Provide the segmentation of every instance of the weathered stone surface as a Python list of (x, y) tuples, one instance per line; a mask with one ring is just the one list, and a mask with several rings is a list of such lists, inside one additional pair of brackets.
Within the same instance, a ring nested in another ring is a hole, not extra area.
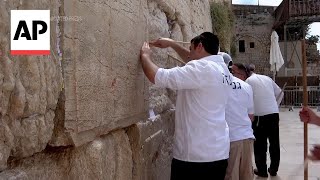
[[(153, 92), (151, 87), (152, 94), (158, 94), (151, 101), (156, 102), (148, 106), (147, 102), (149, 81), (148, 83), (143, 74), (138, 60), (140, 47), (144, 41), (160, 37), (170, 37), (177, 40), (190, 41), (192, 37), (204, 31), (212, 31), (210, 19), (209, 1), (186, 1), (182, 0), (176, 1), (148, 1), (144, 0), (136, 1), (131, 0), (109, 1), (94, 0), (84, 1), (65, 1), (62, 8), (66, 16), (80, 16), (82, 20), (62, 24), (63, 49), (63, 65), (65, 72), (65, 92), (66, 96), (65, 109), (65, 128), (72, 138), (73, 144), (77, 146), (90, 141), (96, 137), (118, 128), (125, 127), (144, 119), (148, 108), (154, 108), (159, 113), (170, 108), (172, 103), (165, 94)], [(170, 49), (161, 50), (157, 48), (154, 52), (154, 61), (162, 67), (173, 67), (178, 64), (169, 57), (168, 53), (175, 55)]]
[(10, 152), (11, 150), (14, 146), (14, 141), (13, 139), (14, 137), (10, 129), (7, 124), (2, 121), (0, 123), (0, 132), (1, 136), (0, 147), (0, 169), (2, 170), (6, 168), (7, 166), (7, 160), (10, 155)]
[[(61, 89), (61, 69), (59, 65), (59, 60), (55, 59), (53, 55), (49, 56), (10, 56), (10, 10), (19, 9), (50, 9), (52, 17), (58, 14), (58, 6), (56, 2), (43, 0), (25, 1), (11, 0), (13, 1), (0, 1), (0, 132), (0, 148), (1, 152), (0, 161), (0, 171), (6, 167), (6, 162), (9, 156), (16, 158), (26, 157), (43, 150), (51, 137), (53, 126), (54, 110), (56, 106), (58, 96)], [(51, 21), (51, 31), (52, 35), (51, 46), (54, 54), (56, 45), (55, 32), (56, 22)]]
[(119, 130), (110, 134), (97, 139), (92, 142), (87, 146), (80, 148), (72, 155), (71, 161), (71, 165), (69, 177), (71, 179), (90, 179), (113, 180), (121, 180), (132, 179), (132, 154), (130, 145), (128, 137), (123, 130)]
[[(153, 179), (162, 180), (170, 179), (170, 168), (172, 156), (172, 140), (174, 129), (174, 111), (170, 110), (174, 106), (175, 100), (175, 91), (167, 89), (159, 88), (151, 84), (149, 88), (149, 108), (155, 112), (157, 118), (143, 122), (139, 122), (138, 124), (131, 126), (127, 132), (131, 143), (133, 154), (133, 179), (138, 180), (146, 180)], [(161, 37), (168, 37), (180, 41), (189, 41), (195, 36), (205, 31), (212, 31), (210, 15), (210, 7), (208, 1), (159, 0), (155, 1), (148, 1), (148, 31), (149, 37), (146, 39), (153, 39)], [(153, 58), (156, 64), (165, 68), (171, 68), (181, 64), (175, 61), (172, 57), (179, 57), (171, 48), (163, 49), (153, 48)]]
[(24, 171), (18, 170), (8, 170), (0, 174), (0, 179), (3, 180), (29, 180), (28, 176), (27, 175)]
[[(235, 5), (233, 10), (237, 13), (236, 16), (235, 37), (236, 53), (233, 57), (234, 62), (248, 63), (252, 63), (256, 65), (256, 72), (263, 74), (270, 75), (270, 63), (269, 65), (270, 53), (271, 35), (274, 19), (272, 15), (273, 11), (273, 7), (267, 6)], [(239, 40), (245, 40), (245, 52), (239, 52)], [(254, 43), (254, 47), (250, 47), (250, 43)]]
[(174, 107), (174, 105), (175, 101), (171, 101), (169, 97), (169, 93), (168, 93), (167, 89), (157, 88), (154, 86), (150, 86), (150, 101), (149, 108), (153, 110), (155, 114), (159, 114), (162, 113), (162, 112)]
[(87, 180), (85, 179), (110, 180), (127, 180), (132, 179), (132, 154), (128, 137), (123, 129), (102, 137), (82, 146), (75, 148), (71, 147), (64, 149), (52, 151), (48, 150), (42, 153), (38, 153), (31, 157), (25, 159), (12, 161), (8, 164), (10, 169), (0, 173), (0, 179), (9, 179), (6, 177), (10, 177), (18, 179), (52, 179), (56, 180), (73, 179), (80, 179)]
[[(14, 0), (10, 1), (0, 1), (0, 134), (0, 172), (0, 179), (10, 177), (21, 179), (115, 179), (123, 180), (132, 179), (169, 179), (171, 158), (172, 138), (174, 127), (174, 113), (175, 91), (154, 87), (144, 76), (139, 59), (140, 48), (143, 42), (160, 37), (168, 37), (181, 41), (187, 41), (204, 31), (212, 31), (209, 4), (209, 0), (121, 0), (115, 1), (97, 0), (59, 1), (55, 2), (42, 0), (24, 1)], [(9, 9), (46, 9), (50, 7), (52, 16), (58, 15), (67, 17), (66, 21), (51, 21), (52, 49), (56, 55), (62, 53), (62, 68), (58, 59), (51, 57), (9, 57)], [(171, 49), (153, 49), (153, 58), (160, 67), (169, 68), (181, 65), (167, 54), (178, 57)], [(153, 108), (157, 115), (154, 121), (146, 121), (148, 108)], [(131, 126), (127, 130), (130, 140), (122, 129)], [(7, 170), (4, 170), (9, 156), (11, 156)], [(63, 86), (61, 80), (61, 71), (64, 79)]]
[(76, 22), (64, 23), (63, 28), (63, 36), (64, 40), (63, 49), (63, 64), (65, 71), (66, 112), (65, 119), (65, 127), (72, 137), (73, 143), (77, 146), (92, 140), (97, 136), (105, 134), (114, 129), (128, 126), (144, 118), (147, 111), (147, 88), (139, 62), (139, 49), (146, 36), (145, 28), (146, 24), (143, 13), (145, 8), (141, 1), (124, 0), (118, 1), (85, 0), (81, 1), (64, 1), (63, 9), (66, 16), (81, 16), (81, 21)]
[(54, 127), (52, 136), (50, 142), (49, 140), (49, 145), (53, 147), (58, 146), (67, 146), (72, 144), (72, 141), (70, 136), (69, 133), (66, 132), (64, 127), (65, 113), (65, 96), (64, 91), (60, 94), (59, 98), (55, 112), (54, 123)]
[(137, 124), (130, 127), (127, 131), (130, 141), (132, 149), (133, 167), (133, 180), (147, 180), (151, 179), (164, 180), (170, 179), (170, 171), (172, 155), (172, 147), (174, 127), (174, 110), (168, 110), (159, 115), (158, 114), (154, 120), (149, 120), (145, 122), (141, 122)]

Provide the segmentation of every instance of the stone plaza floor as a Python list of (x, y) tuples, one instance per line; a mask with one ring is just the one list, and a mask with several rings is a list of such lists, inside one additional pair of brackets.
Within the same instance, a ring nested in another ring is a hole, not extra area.
[[(282, 108), (280, 114), (280, 144), (281, 156), (280, 165), (278, 173), (278, 176), (275, 177), (263, 178), (255, 176), (255, 180), (265, 179), (276, 180), (304, 180), (304, 169), (303, 144), (303, 123), (300, 122), (299, 115), (299, 109), (297, 108), (292, 111), (288, 111), (288, 108)], [(320, 127), (313, 125), (308, 125), (308, 149), (312, 148), (314, 144), (320, 144)], [(310, 162), (308, 165), (308, 174), (309, 180), (320, 180), (320, 162)], [(268, 156), (268, 167), (270, 162)]]

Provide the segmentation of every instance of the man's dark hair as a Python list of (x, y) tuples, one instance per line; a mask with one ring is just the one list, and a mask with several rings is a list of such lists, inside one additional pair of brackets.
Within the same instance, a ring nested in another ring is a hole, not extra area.
[(207, 53), (214, 55), (218, 55), (217, 54), (219, 50), (219, 40), (217, 36), (210, 32), (205, 32), (193, 38), (190, 42), (194, 44), (194, 47), (197, 47), (199, 43), (203, 43), (202, 44)]
[(247, 77), (249, 77), (251, 73), (250, 71), (247, 67), (247, 66), (242, 63), (234, 63), (233, 65), (235, 66), (241, 71), (245, 73)]

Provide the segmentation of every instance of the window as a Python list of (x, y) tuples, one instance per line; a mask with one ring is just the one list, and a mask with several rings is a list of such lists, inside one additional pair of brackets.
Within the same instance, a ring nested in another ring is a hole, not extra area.
[(250, 42), (250, 48), (254, 48), (254, 44), (255, 46), (254, 42)]
[(243, 40), (239, 40), (239, 52), (245, 52), (245, 41)]

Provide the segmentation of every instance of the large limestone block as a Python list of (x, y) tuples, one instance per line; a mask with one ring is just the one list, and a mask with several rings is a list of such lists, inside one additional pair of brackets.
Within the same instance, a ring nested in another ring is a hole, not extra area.
[(65, 118), (64, 125), (66, 130), (70, 135), (75, 146), (91, 141), (96, 137), (107, 133), (115, 129), (128, 126), (137, 122), (145, 118), (147, 110), (147, 100), (148, 94), (146, 81), (139, 62), (140, 47), (146, 39), (146, 23), (144, 14), (146, 7), (145, 1), (129, 0), (110, 1), (100, 0), (89, 0), (85, 1), (65, 1), (62, 8), (66, 16), (79, 16), (81, 20), (65, 23), (64, 22), (62, 31), (63, 43), (63, 65), (65, 73)]
[(3, 180), (29, 180), (28, 176), (27, 175), (24, 171), (18, 170), (8, 170), (0, 174), (0, 179)]
[[(53, 55), (49, 56), (10, 56), (10, 10), (23, 9), (51, 9), (51, 16), (56, 16), (58, 13), (58, 3), (53, 1), (40, 0), (26, 1), (13, 0), (11, 1), (0, 1), (0, 131), (2, 132), (0, 135), (0, 171), (6, 167), (6, 162), (9, 156), (16, 158), (26, 157), (43, 150), (50, 139), (52, 134), (53, 126), (54, 111), (62, 85), (61, 80), (61, 69), (59, 65), (59, 60), (55, 59)], [(51, 48), (53, 53), (56, 53), (56, 26), (57, 22), (51, 20)]]
[(132, 153), (128, 137), (123, 129), (97, 139), (92, 142), (87, 146), (78, 150), (72, 157), (72, 163), (69, 176), (70, 179), (80, 179), (87, 180), (85, 179), (110, 180), (128, 180), (132, 179), (132, 170), (133, 166), (132, 159)]
[[(200, 1), (171, 0), (167, 1), (125, 0), (114, 1), (94, 0), (84, 1), (65, 1), (61, 8), (66, 16), (80, 16), (80, 21), (65, 22), (61, 26), (62, 31), (63, 63), (65, 82), (65, 119), (64, 123), (66, 131), (70, 135), (74, 145), (78, 146), (92, 140), (97, 136), (107, 133), (112, 130), (131, 125), (145, 118), (148, 107), (148, 89), (149, 83), (145, 78), (138, 60), (141, 45), (144, 41), (160, 37), (170, 37), (177, 40), (187, 41), (204, 31), (212, 31), (209, 4), (208, 0)], [(178, 64), (168, 57), (168, 52), (173, 53), (171, 49), (161, 50), (157, 49), (154, 53), (154, 60), (162, 67), (173, 67)], [(164, 99), (163, 104), (158, 103), (160, 111), (170, 108), (170, 101)], [(151, 104), (151, 108), (156, 107)]]
[(170, 179), (170, 171), (172, 155), (172, 147), (174, 127), (174, 110), (168, 110), (158, 115), (154, 119), (150, 119), (145, 122), (140, 122), (135, 125), (131, 126), (127, 131), (128, 137), (129, 137), (132, 149), (133, 169), (133, 180), (150, 180), (148, 179), (165, 180)]
[(132, 158), (132, 153), (128, 137), (124, 130), (118, 130), (95, 140), (89, 143), (79, 147), (73, 147), (58, 149), (48, 149), (41, 153), (36, 154), (33, 156), (25, 159), (10, 161), (9, 166), (9, 170), (6, 170), (0, 174), (0, 179), (16, 178), (20, 180), (34, 179), (63, 180), (67, 179), (72, 180), (86, 180), (90, 179), (101, 180), (128, 180), (132, 179), (132, 171), (133, 167)]

